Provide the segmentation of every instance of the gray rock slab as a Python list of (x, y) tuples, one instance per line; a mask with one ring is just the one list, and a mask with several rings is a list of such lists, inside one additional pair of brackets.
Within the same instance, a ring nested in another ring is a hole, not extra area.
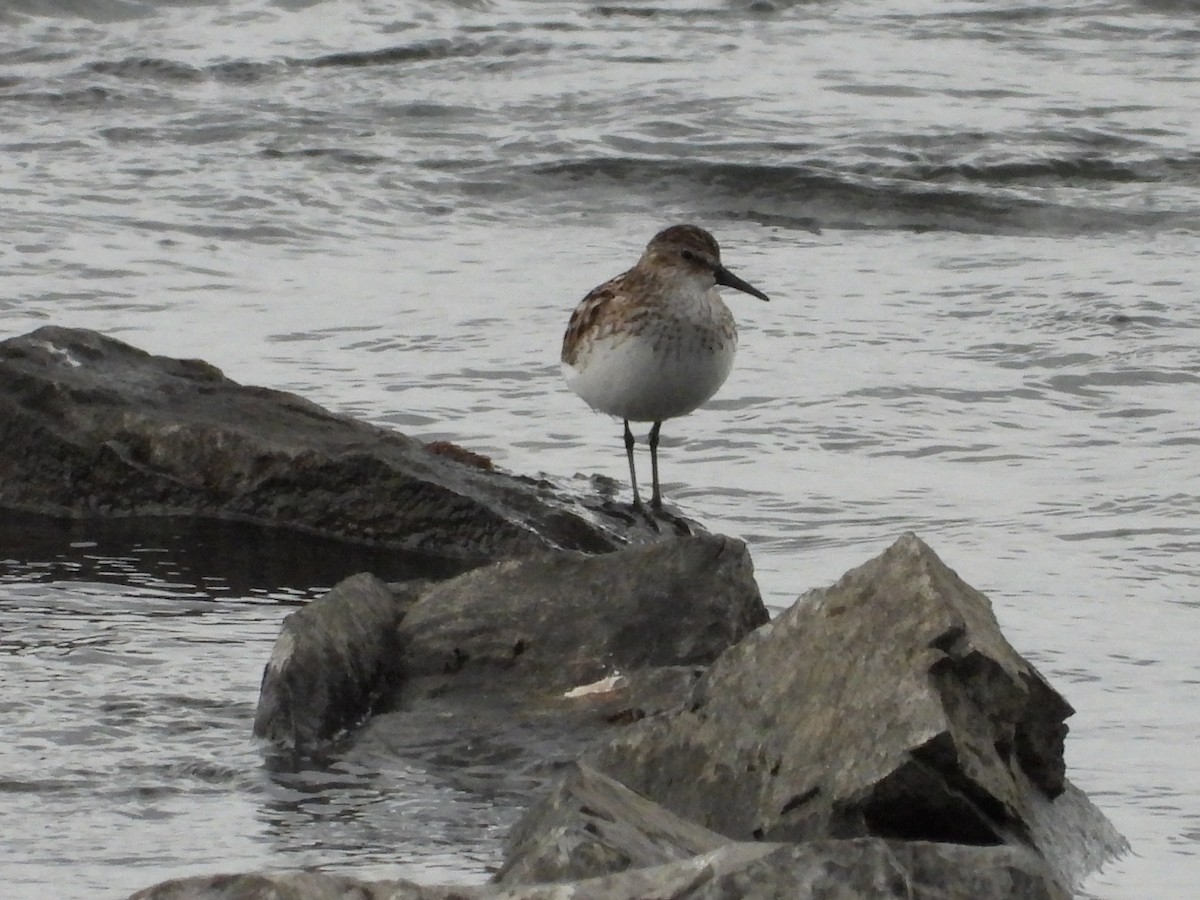
[(1068, 900), (1072, 895), (1057, 882), (1044, 860), (1027, 848), (1004, 846), (981, 847), (935, 842), (912, 842), (862, 838), (838, 841), (828, 840), (792, 845), (735, 844), (731, 847), (770, 847), (772, 851), (701, 879), (676, 896), (697, 900), (734, 900), (738, 898), (793, 898), (797, 900), (984, 900)]
[[(732, 538), (703, 535), (668, 539), (596, 556), (570, 551), (548, 551), (529, 558), (486, 565), (443, 582), (391, 587), (368, 575), (355, 576), (287, 618), (265, 669), (254, 732), (283, 748), (314, 752), (376, 711), (402, 707), (415, 722), (414, 704), (436, 697), (440, 721), (445, 723), (450, 695), (465, 697), (459, 719), (486, 717), (492, 707), (505, 717), (519, 716), (554, 717), (567, 729), (597, 721), (626, 722), (682, 703), (696, 682), (693, 667), (706, 665), (767, 619), (745, 545)], [(622, 676), (607, 690), (567, 699), (563, 692), (615, 674)]]
[[(866, 836), (949, 843), (1034, 845), (1034, 822), (1044, 806), (1065, 791), (1063, 744), (1070, 707), (1003, 638), (985, 596), (965, 583), (911, 533), (833, 586), (806, 594), (790, 609), (725, 653), (698, 683), (692, 708), (636, 724), (591, 758), (597, 768), (686, 819), (734, 839), (796, 842)], [(1073, 824), (1099, 835), (1108, 823), (1099, 816)], [(1075, 866), (1052, 860), (1053, 868), (1064, 875)]]
[(426, 589), (399, 625), (406, 677), (443, 679), (467, 685), (519, 679), (541, 690), (561, 690), (588, 683), (611, 674), (654, 667), (706, 665), (769, 618), (755, 582), (750, 556), (743, 542), (722, 536), (705, 535), (669, 539), (601, 555), (559, 552), (482, 567)]
[(49, 326), (0, 342), (0, 508), (71, 517), (186, 516), (231, 519), (392, 547), (427, 556), (480, 562), (560, 547), (599, 552), (689, 529), (680, 519), (652, 521), (594, 495), (576, 500), (546, 482), (497, 472), (485, 458), (445, 443), (430, 444), (334, 413), (289, 393), (237, 384), (206, 362), (158, 357), (93, 331)]

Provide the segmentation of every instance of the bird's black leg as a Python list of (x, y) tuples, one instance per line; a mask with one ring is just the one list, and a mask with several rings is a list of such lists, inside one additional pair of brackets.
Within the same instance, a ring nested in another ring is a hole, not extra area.
[(630, 477), (633, 495), (633, 508), (639, 511), (642, 507), (638, 491), (635, 463), (634, 460), (634, 450), (635, 442), (634, 437), (630, 429), (628, 420), (624, 420), (624, 440), (630, 472)]
[(657, 451), (659, 440), (659, 434), (662, 422), (655, 421), (649, 433), (649, 445), (651, 454), (652, 476), (652, 490), (651, 507), (656, 510), (662, 510), (662, 500), (659, 481)]

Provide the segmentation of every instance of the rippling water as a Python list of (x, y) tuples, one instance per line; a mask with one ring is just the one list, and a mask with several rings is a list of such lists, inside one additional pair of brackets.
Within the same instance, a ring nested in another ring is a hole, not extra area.
[[(4, 202), (0, 335), (52, 323), (96, 328), (158, 353), (206, 358), (238, 380), (297, 391), (324, 405), (428, 438), (453, 438), (520, 472), (625, 474), (618, 424), (586, 412), (559, 380), (556, 350), (569, 310), (588, 288), (625, 268), (662, 224), (693, 219), (717, 233), (729, 266), (773, 296), (769, 306), (733, 294), (743, 347), (732, 378), (710, 407), (664, 428), (664, 488), (689, 514), (750, 542), (767, 601), (780, 608), (914, 529), (993, 602), (1008, 636), (1078, 707), (1068, 744), (1069, 771), (1132, 840), (1135, 852), (1088, 882), (1096, 898), (1191, 897), (1200, 867), (1200, 770), (1190, 762), (1200, 730), (1195, 632), (1200, 611), (1200, 474), (1197, 466), (1200, 341), (1194, 256), (1200, 224), (1200, 5), (1182, 0), (1015, 5), (997, 2), (450, 2), (9, 0), (0, 11), (0, 197)], [(180, 873), (317, 865), (378, 877), (480, 881), (493, 863), (513, 806), (369, 740), (325, 770), (280, 771), (248, 737), (259, 676), (282, 616), (350, 570), (387, 568), (388, 560), (189, 526), (57, 527), (0, 514), (0, 682), (8, 740), (0, 750), (1, 876), (11, 897), (111, 897)]]

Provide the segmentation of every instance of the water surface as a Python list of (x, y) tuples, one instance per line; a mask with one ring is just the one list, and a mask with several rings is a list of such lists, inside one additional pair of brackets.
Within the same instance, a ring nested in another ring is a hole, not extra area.
[[(1187, 764), (1200, 733), (1194, 635), (1200, 601), (1196, 403), (1200, 371), (1194, 244), (1200, 227), (1200, 75), (1195, 4), (1098, 0), (1017, 6), (992, 2), (437, 2), (417, 8), (395, 3), (16, 0), (0, 11), (0, 194), (5, 206), (0, 334), (9, 337), (48, 323), (95, 328), (157, 353), (208, 359), (236, 380), (295, 391), (325, 406), (430, 439), (451, 438), (518, 472), (626, 474), (618, 423), (587, 412), (559, 379), (557, 349), (570, 308), (589, 288), (627, 267), (656, 229), (693, 220), (716, 232), (729, 266), (773, 297), (769, 305), (731, 294), (743, 344), (733, 376), (710, 406), (662, 431), (665, 492), (688, 514), (749, 542), (767, 602), (779, 609), (914, 530), (992, 601), (1007, 635), (1077, 707), (1067, 747), (1069, 772), (1133, 842), (1134, 852), (1088, 881), (1090, 896), (1191, 898), (1200, 868), (1200, 768)], [(177, 874), (315, 865), (364, 876), (483, 881), (519, 802), (368, 739), (330, 768), (292, 773), (273, 765), (249, 735), (259, 677), (282, 616), (348, 572), (390, 563), (209, 530), (39, 526), (0, 515), (0, 684), (9, 739), (0, 750), (3, 878), (12, 897), (114, 897)]]

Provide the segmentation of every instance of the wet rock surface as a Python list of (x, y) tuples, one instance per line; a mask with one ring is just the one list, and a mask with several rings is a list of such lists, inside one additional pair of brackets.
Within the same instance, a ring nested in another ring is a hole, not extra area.
[(678, 816), (588, 766), (572, 763), (549, 795), (536, 803), (510, 835), (506, 863), (497, 874), (496, 882), (514, 884), (575, 880), (638, 868), (660, 865), (711, 852), (730, 842), (727, 838)]
[(744, 543), (728, 538), (708, 535), (667, 540), (598, 556), (566, 551), (545, 552), (533, 558), (490, 564), (437, 584), (386, 585), (368, 575), (356, 576), (287, 618), (265, 672), (254, 732), (284, 747), (310, 751), (366, 717), (383, 699), (390, 707), (454, 693), (497, 697), (503, 692), (542, 706), (563, 702), (564, 691), (616, 675), (612, 688), (585, 694), (571, 706), (634, 718), (679, 702), (694, 681), (687, 667), (705, 666), (767, 619)]
[(179, 516), (232, 519), (387, 546), (429, 556), (477, 563), (561, 547), (602, 553), (632, 542), (654, 540), (688, 526), (676, 521), (652, 522), (593, 495), (580, 501), (567, 496), (547, 482), (494, 471), (486, 459), (449, 444), (428, 445), (398, 433), (334, 414), (293, 394), (235, 383), (206, 362), (154, 356), (97, 332), (49, 326), (0, 343), (0, 508), (69, 517)]
[(959, 844), (874, 838), (816, 840), (802, 843), (730, 842), (726, 838), (681, 818), (585, 765), (574, 765), (551, 794), (534, 807), (512, 833), (508, 861), (495, 880), (508, 884), (573, 881), (657, 865), (661, 874), (687, 868), (672, 863), (712, 859), (731, 849), (740, 860), (727, 871), (714, 871), (710, 878), (699, 878), (674, 897), (752, 897), (849, 898), (926, 897), (941, 900), (992, 898), (1037, 898), (1064, 900), (1070, 896), (1041, 856), (1030, 848), (1000, 846), (978, 847)]
[(412, 678), (448, 676), (464, 682), (522, 679), (539, 690), (564, 690), (611, 674), (662, 666), (708, 665), (733, 644), (769, 619), (755, 583), (749, 555), (743, 542), (719, 535), (671, 539), (598, 556), (561, 552), (479, 568), (426, 589), (400, 625), (406, 676)]

